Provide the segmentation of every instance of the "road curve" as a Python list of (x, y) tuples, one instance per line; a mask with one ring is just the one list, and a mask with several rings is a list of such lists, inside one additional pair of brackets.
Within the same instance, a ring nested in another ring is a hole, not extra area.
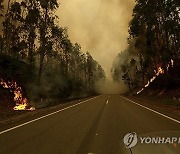
[(125, 134), (131, 132), (135, 132), (138, 134), (144, 134), (153, 132), (172, 131), (180, 131), (180, 124), (172, 120), (155, 113), (129, 101), (125, 99), (118, 95), (101, 95), (101, 96), (65, 110), (30, 123), (21, 127), (12, 130), (4, 133), (0, 135), (0, 154), (57, 154), (86, 154), (90, 153), (103, 154), (117, 154), (121, 153), (120, 145), (123, 138)]

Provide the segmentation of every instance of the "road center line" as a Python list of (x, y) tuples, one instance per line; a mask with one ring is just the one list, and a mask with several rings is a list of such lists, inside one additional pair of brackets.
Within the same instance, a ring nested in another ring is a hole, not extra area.
[(66, 107), (57, 111), (51, 113), (40, 117), (36, 119), (31, 120), (22, 124), (15, 126), (6, 130), (0, 132), (0, 135), (15, 129), (26, 125), (34, 122), (45, 118), (58, 113), (63, 111), (74, 107), (82, 104), (86, 102), (94, 99), (100, 96), (96, 96), (96, 97), (91, 98), (87, 100), (81, 102), (70, 106), (68, 107)]
[(180, 121), (177, 120), (166, 115), (154, 110), (142, 105), (135, 102), (125, 97), (121, 96), (119, 96), (133, 103), (134, 104), (135, 104), (141, 107), (153, 112), (162, 116), (168, 119), (180, 124)]

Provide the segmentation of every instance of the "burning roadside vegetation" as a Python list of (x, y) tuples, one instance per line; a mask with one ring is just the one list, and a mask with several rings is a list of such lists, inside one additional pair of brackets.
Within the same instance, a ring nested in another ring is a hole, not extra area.
[[(59, 67), (60, 63), (54, 62), (46, 65), (46, 69), (43, 72), (41, 78), (38, 77), (38, 67), (30, 65), (26, 62), (18, 59), (11, 56), (0, 53), (0, 123), (6, 119), (10, 119), (14, 116), (22, 115), (22, 116), (26, 113), (32, 114), (37, 113), (43, 109), (58, 106), (67, 102), (77, 100), (98, 94), (95, 91), (93, 86), (96, 80), (104, 79), (105, 75), (102, 69), (98, 63), (88, 54), (88, 57), (84, 57), (85, 59), (84, 63), (84, 67), (82, 67), (81, 72), (76, 72), (69, 70), (64, 69), (64, 67)], [(87, 64), (94, 66), (92, 68), (90, 65), (87, 71)], [(94, 76), (90, 75), (94, 72)]]
[(138, 57), (135, 56), (130, 54), (128, 50), (125, 50), (124, 53), (120, 53), (116, 58), (113, 65), (112, 72), (113, 77), (116, 82), (124, 81), (124, 83), (129, 89), (129, 90), (126, 95), (132, 95), (136, 97), (147, 96), (151, 97), (155, 97), (156, 99), (160, 98), (169, 99), (176, 104), (177, 101), (180, 101), (180, 68), (177, 59), (173, 60), (172, 58), (166, 65), (162, 63), (156, 64), (151, 66), (154, 70), (150, 69), (142, 70), (138, 61)]
[(165, 61), (157, 61), (157, 57), (154, 62), (155, 63), (143, 63), (141, 59), (137, 56), (139, 51), (135, 48), (135, 44), (136, 40), (131, 40), (129, 43), (129, 47), (125, 50), (117, 55), (116, 59), (114, 61), (113, 66), (111, 72), (112, 72), (112, 76), (114, 81), (121, 86), (122, 82), (122, 80), (129, 90), (126, 95), (133, 95), (134, 97), (138, 97), (145, 96), (154, 97), (157, 99), (167, 99), (176, 104), (179, 104), (180, 98), (180, 67), (178, 57), (174, 58), (167, 57), (171, 60)]
[(12, 108), (15, 110), (35, 110), (35, 108), (34, 107), (30, 107), (29, 103), (26, 97), (23, 96), (23, 92), (21, 87), (16, 83), (18, 82), (12, 81), (6, 81), (2, 79), (0, 79), (0, 84), (3, 88), (8, 89), (12, 94), (13, 92), (14, 97), (13, 102), (15, 102), (15, 106)]
[[(133, 58), (137, 58), (130, 55), (126, 56), (126, 61), (130, 61), (130, 64), (132, 64), (132, 60), (134, 63), (134, 65), (128, 65), (124, 73), (121, 66), (122, 61), (122, 57), (123, 53), (121, 53), (119, 57), (118, 56), (115, 62), (114, 67), (114, 72), (115, 74), (118, 70), (120, 73), (118, 74), (120, 74), (119, 78), (124, 81), (127, 87), (129, 87), (129, 91), (125, 94), (124, 95), (131, 100), (132, 100), (146, 107), (148, 107), (155, 110), (155, 111), (159, 111), (164, 114), (174, 118), (180, 120), (180, 66), (178, 61), (176, 58), (175, 60), (171, 59), (166, 65), (162, 63), (155, 65), (154, 70), (149, 74), (148, 69), (144, 71), (146, 71), (146, 73), (144, 73), (140, 70), (141, 68), (137, 60), (133, 60), (131, 59)], [(116, 80), (116, 78), (118, 76), (114, 76)]]
[[(58, 2), (43, 1), (43, 3), (40, 1), (9, 1), (9, 2), (2, 0), (0, 3), (0, 22), (1, 26), (0, 33), (0, 85), (1, 95), (5, 94), (3, 100), (0, 98), (2, 106), (14, 110), (32, 110), (56, 105), (63, 100), (72, 99), (90, 96), (96, 94), (95, 87), (95, 83), (106, 78), (105, 72), (101, 66), (92, 56), (90, 52), (82, 50), (81, 45), (71, 40), (66, 27), (61, 27), (59, 23), (59, 19), (56, 12), (59, 7)], [(7, 106), (5, 104), (5, 98), (7, 101)]]
[[(149, 87), (152, 82), (153, 84), (153, 82), (159, 75), (163, 75), (165, 72), (163, 68), (162, 67), (158, 67), (158, 69), (153, 71), (155, 72), (155, 74), (147, 83), (141, 90), (137, 92), (137, 96), (139, 94), (145, 90), (145, 88), (148, 88)], [(174, 60), (171, 59), (171, 63), (170, 61), (166, 68), (166, 72), (170, 71), (169, 70), (169, 68), (173, 68), (174, 66)]]
[(135, 94), (134, 92), (135, 97), (136, 96), (147, 96), (154, 97), (158, 99), (163, 99), (168, 102), (172, 102), (168, 104), (170, 104), (172, 105), (173, 103), (178, 106), (180, 105), (180, 71), (179, 64), (178, 62), (171, 59), (171, 60), (166, 67), (159, 69), (159, 70), (155, 75), (154, 77), (150, 79), (146, 85), (139, 91)]
[(9, 56), (2, 54), (0, 54), (0, 100), (0, 110), (15, 110), (33, 110), (35, 109), (29, 102), (26, 96), (26, 90), (27, 84), (28, 82), (32, 82), (32, 77), (30, 77), (32, 73), (31, 74), (30, 66), (23, 62)]
[[(175, 100), (179, 100), (180, 96), (180, 64), (179, 35), (179, 17), (178, 19), (179, 10), (175, 6), (179, 5), (175, 2), (167, 3), (167, 1), (156, 2), (152, 1), (137, 1), (134, 7), (132, 15), (132, 19), (129, 23), (129, 31), (128, 44), (127, 48), (119, 53), (114, 61), (112, 68), (112, 76), (114, 81), (123, 81), (129, 89), (129, 94), (137, 96), (145, 95), (155, 97), (170, 97), (171, 101)], [(144, 9), (145, 10), (152, 7), (152, 10), (148, 13), (144, 13)]]
[[(56, 73), (57, 74), (50, 74), (50, 72), (46, 73), (41, 80), (41, 85), (37, 81), (36, 69), (31, 68), (28, 64), (24, 62), (3, 54), (0, 54), (0, 125), (5, 125), (14, 121), (20, 121), (26, 118), (28, 119), (33, 116), (39, 116), (55, 111), (60, 108), (66, 107), (70, 104), (74, 104), (85, 98), (89, 96), (94, 95), (94, 93), (88, 93), (88, 90), (82, 87), (82, 83), (78, 84), (78, 88), (72, 81), (68, 80), (64, 77), (60, 76)], [(72, 93), (75, 91), (74, 86), (77, 90), (76, 93)], [(84, 91), (79, 93), (82, 95), (78, 95), (78, 92), (84, 90)]]

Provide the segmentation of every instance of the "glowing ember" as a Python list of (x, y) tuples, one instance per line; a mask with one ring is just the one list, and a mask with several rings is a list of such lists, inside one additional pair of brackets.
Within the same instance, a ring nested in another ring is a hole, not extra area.
[(16, 104), (16, 106), (12, 109), (17, 110), (34, 110), (36, 109), (32, 107), (29, 109), (27, 109), (28, 105), (28, 101), (27, 99), (23, 97), (22, 88), (19, 86), (18, 86), (16, 82), (12, 81), (5, 82), (3, 79), (0, 79), (0, 83), (3, 87), (4, 88), (9, 89), (11, 90), (9, 91), (14, 93), (14, 101)]
[(160, 67), (158, 69), (158, 74), (155, 75), (164, 74), (164, 70)]
[(169, 62), (169, 64), (167, 66), (167, 71), (168, 71), (170, 66), (173, 67), (174, 66), (174, 62), (171, 58), (171, 62)]
[(172, 68), (174, 66), (174, 62), (171, 58), (171, 62)]

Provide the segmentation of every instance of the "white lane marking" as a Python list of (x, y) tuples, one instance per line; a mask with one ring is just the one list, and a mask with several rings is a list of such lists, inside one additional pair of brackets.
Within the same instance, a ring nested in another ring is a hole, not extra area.
[(168, 116), (154, 110), (142, 105), (135, 102), (129, 99), (122, 96), (121, 97), (135, 104), (148, 110), (160, 115), (168, 119), (180, 124), (180, 121), (177, 120)]
[(107, 100), (106, 103), (106, 105), (110, 102)]
[(38, 118), (24, 123), (13, 127), (6, 130), (0, 132), (0, 135), (15, 129), (26, 125), (31, 123), (45, 118), (58, 113), (71, 108), (77, 106), (86, 102), (94, 99), (100, 96), (96, 96), (96, 97), (91, 98), (87, 100), (81, 102), (73, 105), (59, 110), (51, 113)]

